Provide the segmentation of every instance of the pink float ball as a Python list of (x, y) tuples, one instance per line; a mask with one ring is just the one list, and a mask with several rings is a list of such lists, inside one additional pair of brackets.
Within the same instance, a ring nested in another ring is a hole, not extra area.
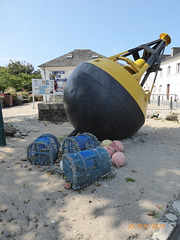
[(104, 146), (103, 148), (107, 150), (111, 156), (113, 155), (115, 151), (114, 150), (112, 147), (108, 146)]
[(124, 149), (122, 142), (118, 141), (119, 140), (115, 140), (108, 145), (113, 148), (115, 152), (121, 151), (125, 150)]
[(126, 160), (125, 161), (125, 157), (124, 153), (121, 152), (117, 152), (113, 154), (112, 157), (112, 164), (116, 166), (116, 167), (120, 167), (124, 165)]
[(118, 141), (119, 140), (115, 140), (113, 141), (118, 149), (118, 151), (119, 151), (123, 152), (124, 148), (122, 142)]

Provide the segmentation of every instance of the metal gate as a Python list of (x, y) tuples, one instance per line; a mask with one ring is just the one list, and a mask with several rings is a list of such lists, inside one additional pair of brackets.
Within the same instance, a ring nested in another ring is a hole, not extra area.
[(178, 96), (175, 94), (152, 94), (148, 105), (148, 110), (176, 110), (178, 107)]

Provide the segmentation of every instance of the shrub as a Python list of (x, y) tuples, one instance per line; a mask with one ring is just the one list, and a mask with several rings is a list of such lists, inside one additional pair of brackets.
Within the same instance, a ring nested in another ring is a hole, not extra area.
[(12, 96), (14, 101), (15, 98), (16, 100), (17, 98), (17, 94), (16, 89), (12, 87), (7, 87), (9, 88), (5, 89), (4, 93), (10, 93)]

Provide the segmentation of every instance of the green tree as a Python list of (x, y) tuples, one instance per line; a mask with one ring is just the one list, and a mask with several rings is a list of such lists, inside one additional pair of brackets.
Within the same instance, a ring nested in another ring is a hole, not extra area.
[(50, 81), (51, 80), (55, 80), (56, 74), (50, 73), (52, 74), (49, 74)]
[(7, 87), (12, 85), (12, 81), (11, 76), (8, 72), (7, 68), (1, 68), (0, 71), (0, 90), (3, 91), (7, 88)]
[(12, 75), (18, 75), (22, 73), (25, 73), (29, 75), (33, 74), (35, 71), (33, 66), (31, 65), (33, 64), (27, 63), (24, 61), (20, 62), (22, 61), (16, 61), (10, 60), (10, 62), (7, 67), (8, 68), (8, 72)]
[(7, 88), (9, 87), (13, 87), (14, 88), (18, 91), (20, 91), (22, 88), (28, 91), (31, 91), (32, 89), (32, 78), (37, 79), (41, 79), (42, 77), (40, 70), (35, 70), (32, 64), (24, 62), (10, 60), (10, 62), (6, 68), (1, 68), (0, 71), (0, 90), (3, 91)]

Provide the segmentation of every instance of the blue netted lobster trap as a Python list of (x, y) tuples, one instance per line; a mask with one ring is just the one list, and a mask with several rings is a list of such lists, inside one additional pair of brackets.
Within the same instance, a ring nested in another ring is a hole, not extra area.
[(64, 154), (62, 159), (63, 171), (64, 174), (67, 182), (71, 183), (71, 185), (74, 190), (85, 187), (89, 185), (94, 182), (101, 180), (103, 177), (108, 176), (111, 174), (111, 157), (107, 150), (101, 147), (97, 147), (97, 148), (85, 150), (83, 151), (66, 154)]
[(27, 158), (31, 164), (46, 165), (52, 165), (55, 161), (58, 155), (59, 151), (60, 144), (58, 140), (54, 135), (48, 134), (43, 134), (32, 142), (28, 147), (27, 154)]
[(63, 140), (62, 147), (62, 153), (72, 153), (72, 152), (85, 150), (91, 148), (95, 148), (100, 146), (100, 144), (96, 137), (92, 134), (88, 133), (84, 133), (75, 137), (68, 137)]

